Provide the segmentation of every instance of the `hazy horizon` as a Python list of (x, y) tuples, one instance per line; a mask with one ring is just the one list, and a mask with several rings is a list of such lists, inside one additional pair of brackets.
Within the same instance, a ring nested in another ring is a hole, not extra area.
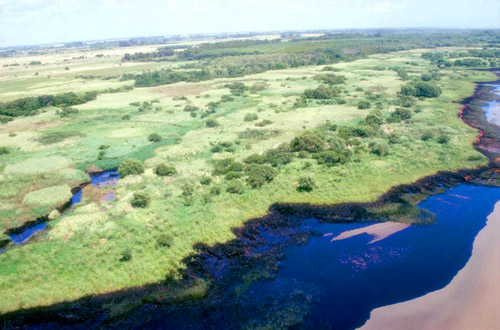
[(277, 0), (273, 1), (255, 0), (241, 1), (219, 0), (212, 1), (204, 0), (169, 1), (151, 0), (111, 0), (78, 2), (73, 0), (0, 0), (0, 47), (79, 41), (186, 34), (209, 34), (301, 30), (354, 29), (421, 28), (479, 29), (498, 29), (500, 7), (497, 0), (462, 1), (400, 0), (348, 0), (320, 1)]

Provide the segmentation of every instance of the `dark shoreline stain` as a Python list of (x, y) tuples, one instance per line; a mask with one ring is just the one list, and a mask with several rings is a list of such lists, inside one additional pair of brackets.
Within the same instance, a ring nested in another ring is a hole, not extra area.
[[(228, 327), (241, 327), (241, 321), (256, 311), (249, 310), (242, 300), (235, 300), (234, 287), (242, 282), (242, 276), (258, 269), (265, 278), (277, 272), (279, 260), (284, 257), (283, 251), (286, 246), (302, 243), (311, 235), (297, 230), (298, 221), (289, 216), (313, 217), (325, 222), (357, 222), (367, 220), (386, 220), (387, 216), (376, 212), (379, 207), (392, 203), (399, 204), (402, 212), (415, 210), (414, 202), (410, 203), (405, 197), (416, 194), (420, 200), (462, 183), (494, 184), (500, 169), (498, 132), (487, 123), (476, 102), (486, 93), (484, 83), (477, 83), (474, 95), (463, 100), (462, 119), (469, 125), (484, 132), (474, 148), (489, 157), (490, 165), (478, 169), (441, 172), (421, 179), (412, 184), (393, 187), (376, 201), (369, 203), (346, 203), (330, 205), (290, 204), (284, 203), (272, 205), (266, 216), (246, 221), (243, 227), (231, 229), (237, 238), (225, 243), (212, 246), (201, 243), (195, 245), (196, 254), (186, 257), (183, 261), (187, 267), (181, 280), (166, 279), (161, 283), (126, 289), (104, 294), (85, 297), (74, 301), (15, 311), (0, 316), (0, 324), (9, 329), (90, 328), (105, 328), (116, 329), (150, 327), (170, 329), (178, 327), (200, 329)], [(201, 278), (211, 286), (204, 298), (166, 299), (166, 293), (175, 288), (187, 288)], [(113, 313), (113, 306), (130, 304), (122, 313)], [(495, 73), (499, 76), (498, 69), (491, 69)]]

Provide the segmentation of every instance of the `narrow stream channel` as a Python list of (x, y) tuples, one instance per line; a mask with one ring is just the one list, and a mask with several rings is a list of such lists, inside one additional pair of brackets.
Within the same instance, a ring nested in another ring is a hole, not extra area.
[[(22, 232), (14, 234), (9, 234), (11, 242), (17, 245), (23, 245), (29, 242), (35, 235), (39, 235), (43, 233), (47, 230), (47, 221), (43, 221), (38, 223), (23, 230)], [(101, 189), (107, 187), (114, 187), (120, 177), (116, 169), (92, 174), (90, 174), (91, 180), (90, 184)], [(63, 211), (61, 217), (72, 210), (76, 204), (80, 203), (82, 198), (82, 189), (80, 189), (73, 194), (69, 206)], [(104, 197), (104, 201), (110, 201), (114, 199), (114, 193), (109, 193)]]

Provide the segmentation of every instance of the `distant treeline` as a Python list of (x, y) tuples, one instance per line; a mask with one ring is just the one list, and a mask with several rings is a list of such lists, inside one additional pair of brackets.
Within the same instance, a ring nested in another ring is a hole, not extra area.
[(441, 52), (433, 52), (423, 53), (422, 57), (431, 61), (440, 67), (460, 66), (473, 67), (496, 67), (500, 66), (500, 48), (485, 48), (483, 49), (473, 49), (461, 51)]
[(0, 103), (0, 122), (5, 122), (10, 120), (14, 117), (23, 116), (28, 116), (37, 114), (40, 109), (51, 106), (66, 107), (85, 103), (96, 99), (98, 92), (88, 92), (79, 95), (70, 91), (69, 93), (65, 93), (56, 95), (44, 95), (36, 97), (30, 97), (18, 99), (7, 103)]
[(132, 54), (127, 53), (123, 56), (122, 60), (125, 61), (155, 61), (161, 59), (167, 58), (172, 56), (175, 55), (175, 51), (172, 49), (159, 49), (158, 51), (145, 53), (141, 52)]

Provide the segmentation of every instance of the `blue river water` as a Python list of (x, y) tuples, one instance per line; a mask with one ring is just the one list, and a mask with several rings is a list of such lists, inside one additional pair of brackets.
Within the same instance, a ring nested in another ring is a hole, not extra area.
[(315, 287), (318, 302), (312, 304), (310, 312), (304, 323), (313, 328), (324, 327), (336, 329), (354, 329), (365, 323), (374, 308), (409, 300), (446, 286), (459, 271), (464, 267), (471, 255), (474, 238), (485, 225), (489, 214), (493, 211), (495, 205), (500, 199), (500, 188), (462, 184), (441, 194), (433, 196), (420, 203), (419, 207), (430, 211), (436, 215), (437, 219), (432, 225), (424, 226), (413, 225), (379, 241), (371, 242), (374, 237), (366, 233), (341, 240), (332, 241), (332, 238), (343, 232), (372, 225), (374, 223), (333, 224), (321, 223), (313, 219), (304, 220), (303, 230), (315, 230), (327, 235), (320, 235), (310, 238), (306, 244), (287, 248), (276, 279), (270, 282), (258, 282), (251, 289), (255, 299), (260, 299), (299, 288)]
[[(23, 231), (19, 233), (15, 234), (9, 234), (10, 240), (14, 243), (18, 245), (22, 245), (28, 242), (34, 236), (43, 232), (47, 229), (47, 222), (45, 221), (36, 224), (27, 228)], [(91, 184), (99, 188), (112, 187), (116, 185), (116, 183), (120, 176), (116, 170), (111, 170), (92, 174), (90, 175), (91, 179)], [(70, 211), (75, 205), (81, 202), (82, 194), (82, 189), (78, 189), (73, 195), (71, 199), (71, 203), (67, 209), (66, 212)], [(114, 194), (110, 194), (110, 196), (106, 196), (105, 202), (114, 199)], [(2, 251), (0, 248), (0, 254)]]

